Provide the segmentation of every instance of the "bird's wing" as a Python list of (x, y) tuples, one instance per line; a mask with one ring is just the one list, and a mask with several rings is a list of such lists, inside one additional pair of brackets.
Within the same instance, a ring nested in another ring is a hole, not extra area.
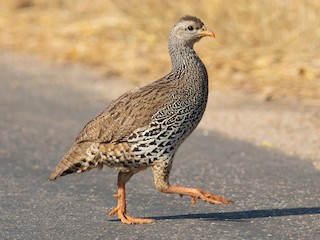
[(120, 97), (109, 105), (102, 113), (92, 120), (85, 126), (76, 139), (77, 144), (78, 143), (86, 141), (103, 142), (116, 142), (130, 135), (135, 130), (138, 128), (148, 126), (153, 115), (158, 111), (161, 106), (170, 101), (171, 96), (170, 92), (174, 91), (173, 90), (170, 83), (170, 79), (164, 79), (168, 81), (160, 80), (157, 81), (138, 90), (125, 93)]

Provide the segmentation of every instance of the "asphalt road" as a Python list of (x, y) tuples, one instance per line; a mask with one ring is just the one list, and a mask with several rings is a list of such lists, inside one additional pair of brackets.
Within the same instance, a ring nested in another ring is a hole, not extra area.
[(196, 207), (191, 206), (190, 198), (163, 194), (156, 192), (150, 170), (135, 175), (127, 185), (128, 195), (128, 210), (131, 215), (138, 217), (150, 217), (158, 220), (152, 225), (124, 225), (115, 218), (108, 217), (108, 212), (117, 204), (112, 195), (116, 192), (116, 180), (117, 174), (114, 170), (105, 168), (101, 171), (94, 170), (84, 174), (75, 174), (64, 177), (54, 183), (47, 181), (51, 171), (71, 145), (74, 139), (85, 123), (102, 110), (107, 105), (110, 88), (102, 91), (95, 86), (104, 87), (104, 81), (81, 66), (45, 64), (33, 58), (0, 51), (0, 164), (0, 196), (1, 200), (0, 219), (0, 239), (247, 239), (320, 239), (320, 172), (315, 170), (310, 162), (287, 156), (277, 151), (260, 148), (244, 142), (229, 139), (218, 133), (212, 132), (205, 136), (197, 130), (182, 146), (176, 156), (170, 180), (172, 184), (200, 187), (235, 201), (235, 204), (220, 206), (211, 205), (198, 201)]

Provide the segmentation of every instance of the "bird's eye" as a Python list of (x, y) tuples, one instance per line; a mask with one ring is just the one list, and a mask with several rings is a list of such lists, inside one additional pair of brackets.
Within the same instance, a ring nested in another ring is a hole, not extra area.
[(188, 26), (188, 30), (192, 31), (194, 29), (193, 26)]

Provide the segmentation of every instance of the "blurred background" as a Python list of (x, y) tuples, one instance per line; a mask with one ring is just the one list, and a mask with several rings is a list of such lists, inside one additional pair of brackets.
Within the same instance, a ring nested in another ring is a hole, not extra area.
[(116, 0), (2, 0), (0, 4), (0, 48), (35, 54), (50, 61), (61, 62), (76, 62), (88, 65), (101, 72), (108, 78), (119, 78), (129, 80), (139, 85), (158, 79), (170, 70), (170, 60), (167, 50), (168, 35), (172, 26), (181, 16), (188, 14), (198, 16), (216, 35), (217, 39), (205, 39), (196, 45), (196, 49), (207, 67), (210, 79), (210, 88), (234, 90), (261, 95), (267, 101), (292, 97), (307, 105), (320, 105), (320, 1), (316, 0), (276, 0), (262, 1), (239, 0), (235, 1), (215, 0), (158, 1), (142, 0)]

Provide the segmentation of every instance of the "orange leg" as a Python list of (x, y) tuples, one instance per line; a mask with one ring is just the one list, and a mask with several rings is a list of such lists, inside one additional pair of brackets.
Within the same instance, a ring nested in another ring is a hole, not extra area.
[(196, 199), (200, 199), (203, 201), (213, 204), (224, 204), (233, 203), (233, 201), (226, 199), (222, 197), (206, 191), (196, 188), (190, 188), (178, 186), (169, 186), (169, 187), (163, 190), (162, 191), (162, 192), (170, 194), (178, 194), (182, 197), (184, 195), (186, 195), (191, 196), (192, 200), (191, 198), (192, 205), (196, 205)]
[(112, 210), (109, 214), (111, 216), (115, 214), (116, 213), (118, 213), (118, 218), (121, 219), (122, 222), (128, 224), (140, 224), (151, 223), (155, 220), (151, 219), (135, 218), (130, 216), (127, 214), (126, 213), (126, 202), (125, 187), (125, 183), (124, 183), (120, 181), (118, 183), (118, 194), (115, 194), (114, 197), (118, 198), (118, 203), (117, 207)]

